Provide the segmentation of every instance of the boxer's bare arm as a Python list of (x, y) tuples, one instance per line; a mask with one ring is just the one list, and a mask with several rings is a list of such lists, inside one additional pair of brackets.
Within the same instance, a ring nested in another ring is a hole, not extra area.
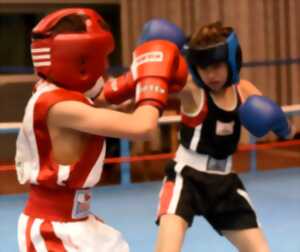
[(243, 103), (249, 96), (254, 95), (262, 95), (261, 91), (260, 90), (256, 88), (256, 86), (249, 81), (242, 79), (238, 85), (238, 87), (242, 100)]
[(121, 138), (128, 138), (133, 140), (138, 139), (146, 139), (151, 135), (151, 131), (156, 127), (159, 115), (158, 109), (148, 105), (139, 107), (131, 114), (124, 113), (107, 109), (97, 108), (75, 101), (66, 101), (55, 104), (50, 110), (48, 116), (48, 125), (51, 126), (61, 128), (67, 128), (83, 132), (97, 135)]

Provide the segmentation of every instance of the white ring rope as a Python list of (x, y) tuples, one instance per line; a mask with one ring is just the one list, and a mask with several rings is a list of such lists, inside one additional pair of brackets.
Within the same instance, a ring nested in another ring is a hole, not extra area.
[[(11, 133), (17, 133), (21, 126), (21, 122), (3, 122), (5, 123), (0, 123), (0, 134)], [(159, 124), (163, 125), (176, 123), (180, 122), (181, 116), (179, 115), (172, 115), (170, 116), (164, 116), (159, 119)], [(282, 106), (283, 111), (288, 115), (294, 115), (299, 113), (300, 115), (300, 104), (296, 104), (294, 105), (290, 105)]]

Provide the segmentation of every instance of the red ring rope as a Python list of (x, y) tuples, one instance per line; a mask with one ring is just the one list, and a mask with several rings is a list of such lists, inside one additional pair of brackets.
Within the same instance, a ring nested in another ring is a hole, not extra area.
[[(143, 161), (147, 161), (160, 160), (170, 159), (174, 157), (175, 153), (163, 153), (159, 154), (154, 154), (138, 156), (122, 157), (120, 157), (106, 158), (104, 163), (107, 164), (116, 164), (124, 162), (127, 163), (131, 163)], [(293, 146), (300, 145), (300, 140), (289, 140), (285, 141), (281, 141), (269, 143), (253, 144), (240, 144), (238, 147), (238, 152), (242, 152), (258, 150), (266, 150), (274, 148), (283, 147), (288, 147)], [(13, 171), (15, 170), (15, 166), (11, 164), (0, 164), (0, 172), (4, 172)]]

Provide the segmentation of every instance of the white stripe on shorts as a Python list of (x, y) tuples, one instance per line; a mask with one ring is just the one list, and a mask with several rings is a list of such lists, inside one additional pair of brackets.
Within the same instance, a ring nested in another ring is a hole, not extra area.
[[(241, 196), (248, 202), (250, 206), (253, 210), (255, 213), (255, 210), (252, 202), (247, 191), (243, 190), (239, 188), (238, 190), (237, 188), (237, 193)], [(256, 220), (259, 227), (261, 227), (261, 224), (256, 215)]]
[(29, 217), (23, 214), (21, 214), (18, 221), (18, 239), (19, 251), (22, 252), (26, 252), (26, 229), (29, 218)]
[(254, 210), (254, 208), (248, 193), (246, 191), (239, 188), (237, 189), (237, 193), (241, 196), (249, 203), (250, 207)]
[(42, 237), (40, 231), (41, 223), (42, 225), (43, 221), (44, 220), (36, 218), (33, 223), (31, 228), (30, 237), (31, 235), (31, 240), (35, 248), (38, 252), (48, 252), (45, 242)]
[(183, 179), (181, 175), (181, 170), (182, 170), (184, 166), (185, 165), (181, 163), (177, 163), (175, 166), (176, 175), (175, 182), (173, 190), (172, 198), (167, 212), (168, 213), (174, 214), (176, 211), (177, 207), (180, 197), (183, 185)]

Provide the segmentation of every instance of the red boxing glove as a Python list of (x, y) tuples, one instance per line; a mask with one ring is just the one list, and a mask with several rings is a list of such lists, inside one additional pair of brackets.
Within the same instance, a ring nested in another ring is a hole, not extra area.
[(177, 69), (173, 77), (169, 86), (169, 93), (176, 93), (181, 91), (185, 85), (187, 81), (188, 73), (188, 67), (186, 62), (183, 56), (181, 54), (179, 57), (179, 61)]
[(130, 71), (116, 78), (111, 79), (107, 81), (104, 85), (103, 89), (105, 100), (112, 104), (119, 104), (133, 97), (134, 97), (136, 84)]
[(167, 102), (168, 94), (168, 87), (179, 65), (179, 59), (180, 53), (177, 47), (173, 43), (163, 40), (154, 40), (141, 44), (134, 52), (133, 62), (131, 66), (131, 70), (134, 79), (137, 83), (136, 96), (136, 102), (138, 106), (148, 104), (157, 107), (161, 111), (161, 113)]
[(168, 95), (168, 85), (166, 81), (162, 79), (150, 77), (146, 78), (145, 78), (138, 83), (136, 89), (136, 102), (137, 106), (148, 105), (154, 106), (158, 108), (160, 110), (160, 114), (161, 114), (164, 108), (167, 103)]

